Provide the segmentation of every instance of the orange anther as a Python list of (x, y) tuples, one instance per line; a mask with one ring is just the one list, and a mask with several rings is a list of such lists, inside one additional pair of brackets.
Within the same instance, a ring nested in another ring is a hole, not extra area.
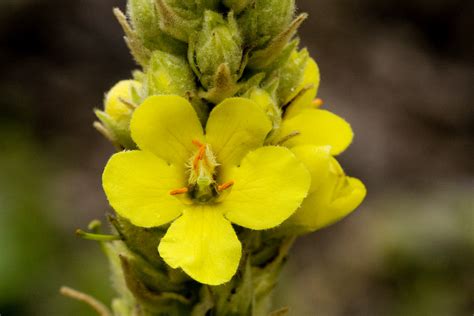
[(201, 161), (203, 158), (206, 150), (206, 146), (204, 145), (202, 145), (199, 149), (199, 151), (195, 158), (194, 157), (193, 164), (193, 169), (196, 170), (197, 170), (199, 161)]
[(206, 146), (204, 145), (203, 145), (199, 148), (199, 152), (197, 156), (198, 160), (202, 160), (204, 156), (206, 150)]
[(190, 190), (186, 187), (182, 187), (184, 188), (175, 189), (171, 191), (170, 190), (170, 195), (177, 195), (186, 193)]
[(319, 108), (320, 107), (324, 104), (323, 100), (319, 98), (317, 98), (313, 100), (312, 103), (315, 107)]
[(234, 185), (235, 182), (232, 180), (230, 181), (229, 181), (220, 185), (219, 184), (217, 188), (218, 190), (219, 191), (223, 191), (229, 188)]
[(201, 141), (194, 139), (196, 140), (192, 140), (192, 143), (198, 147), (200, 148), (204, 146), (204, 144), (200, 142)]

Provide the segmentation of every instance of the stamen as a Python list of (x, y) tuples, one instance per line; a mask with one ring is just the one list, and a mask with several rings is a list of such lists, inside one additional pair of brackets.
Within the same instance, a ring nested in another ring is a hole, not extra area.
[(281, 145), (283, 144), (292, 138), (301, 134), (299, 131), (292, 131), (291, 133), (287, 135), (282, 138), (280, 138), (282, 139), (275, 144), (277, 145)]
[(201, 141), (194, 139), (196, 140), (192, 140), (192, 143), (198, 147), (200, 148), (204, 146), (204, 144), (200, 142)]
[(220, 192), (225, 190), (233, 186), (235, 182), (235, 181), (232, 180), (217, 186), (217, 190), (220, 191)]
[(119, 101), (126, 105), (130, 110), (135, 110), (137, 107), (137, 105), (136, 105), (130, 101), (121, 97), (118, 97)]
[(186, 187), (182, 187), (184, 188), (175, 189), (171, 191), (170, 190), (170, 195), (177, 195), (186, 193), (190, 190)]
[(317, 98), (313, 100), (312, 103), (312, 104), (317, 108), (321, 107), (324, 103), (324, 101), (322, 100), (323, 99)]
[(206, 150), (206, 146), (202, 144), (202, 145), (199, 149), (199, 151), (195, 158), (194, 159), (193, 164), (193, 168), (195, 171), (197, 170), (199, 161), (201, 161), (203, 158)]

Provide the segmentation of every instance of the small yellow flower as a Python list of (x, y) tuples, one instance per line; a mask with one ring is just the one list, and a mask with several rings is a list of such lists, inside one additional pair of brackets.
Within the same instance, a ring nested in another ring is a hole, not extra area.
[(153, 227), (173, 222), (159, 245), (159, 254), (172, 268), (181, 268), (194, 279), (202, 283), (216, 285), (229, 281), (236, 272), (241, 255), (241, 245), (232, 227), (232, 223), (251, 229), (259, 230), (273, 228), (289, 218), (300, 205), (307, 194), (311, 181), (308, 171), (289, 149), (277, 146), (262, 146), (272, 126), (265, 113), (252, 101), (242, 98), (227, 99), (215, 107), (210, 115), (204, 132), (195, 112), (187, 100), (173, 95), (149, 97), (135, 112), (130, 126), (133, 139), (141, 150), (122, 152), (111, 157), (103, 173), (103, 187), (111, 205), (119, 215), (128, 219), (136, 226)]

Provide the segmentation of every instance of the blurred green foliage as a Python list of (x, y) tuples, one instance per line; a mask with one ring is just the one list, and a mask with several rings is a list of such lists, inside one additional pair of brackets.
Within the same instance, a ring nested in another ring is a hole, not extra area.
[[(0, 314), (5, 315), (91, 315), (89, 308), (79, 303), (72, 303), (58, 294), (59, 285), (67, 283), (88, 291), (103, 299), (108, 299), (111, 295), (108, 284), (108, 273), (106, 262), (96, 245), (79, 240), (73, 235), (73, 231), (66, 232), (59, 226), (60, 220), (54, 218), (56, 203), (62, 197), (54, 196), (53, 190), (55, 177), (63, 170), (61, 164), (37, 143), (25, 129), (18, 126), (9, 126), (4, 124), (0, 129), (0, 214)], [(60, 210), (61, 215), (68, 216), (68, 210)]]

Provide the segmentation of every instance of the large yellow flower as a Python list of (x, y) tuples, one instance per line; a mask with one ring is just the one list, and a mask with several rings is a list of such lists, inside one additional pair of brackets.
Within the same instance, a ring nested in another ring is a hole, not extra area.
[(119, 215), (129, 220), (136, 226), (151, 227), (172, 223), (159, 246), (159, 254), (172, 268), (181, 268), (194, 279), (202, 283), (216, 285), (228, 282), (236, 272), (241, 255), (241, 246), (231, 223), (255, 230), (267, 229), (277, 226), (290, 217), (300, 205), (309, 190), (311, 178), (307, 170), (289, 149), (277, 146), (262, 146), (272, 126), (265, 113), (251, 100), (240, 98), (227, 99), (214, 108), (208, 120), (205, 133), (191, 104), (180, 96), (151, 96), (135, 111), (130, 126), (133, 139), (141, 150), (116, 153), (109, 161), (103, 173), (103, 186), (109, 202)]

